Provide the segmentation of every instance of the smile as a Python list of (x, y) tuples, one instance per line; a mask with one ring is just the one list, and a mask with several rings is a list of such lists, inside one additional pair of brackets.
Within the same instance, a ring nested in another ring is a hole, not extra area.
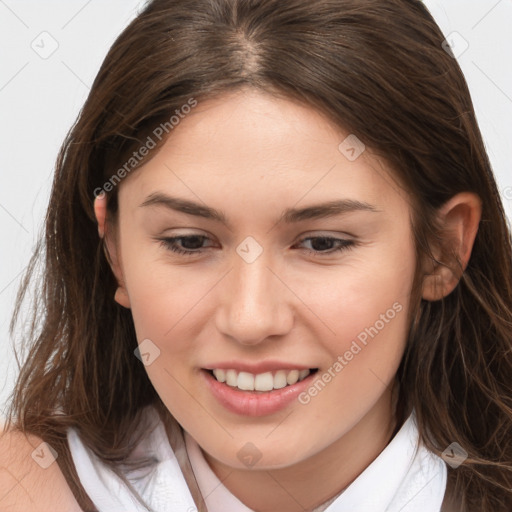
[(285, 369), (271, 370), (260, 373), (253, 373), (245, 371), (240, 371), (230, 368), (218, 368), (208, 369), (202, 368), (201, 375), (205, 378), (205, 383), (213, 398), (222, 406), (230, 412), (240, 415), (253, 417), (274, 414), (297, 402), (298, 395), (310, 385), (318, 370), (317, 368), (307, 369)]
[(264, 392), (283, 388), (295, 384), (305, 378), (313, 371), (309, 369), (297, 370), (299, 369), (270, 371), (263, 373), (255, 374), (243, 371), (238, 371), (234, 369), (214, 369), (211, 372), (218, 382), (225, 383), (229, 386), (237, 388), (244, 391), (259, 391)]

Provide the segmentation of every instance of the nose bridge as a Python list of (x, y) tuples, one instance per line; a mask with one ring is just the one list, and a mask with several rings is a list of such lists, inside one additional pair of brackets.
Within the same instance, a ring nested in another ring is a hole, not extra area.
[[(291, 326), (292, 314), (286, 307), (286, 288), (270, 269), (272, 264), (265, 250), (254, 259), (246, 257), (243, 251), (244, 244), (240, 244), (235, 257), (232, 270), (229, 274), (219, 308), (218, 328), (225, 334), (244, 344), (256, 344), (270, 336), (284, 334)], [(254, 254), (254, 246), (247, 253), (252, 249)]]

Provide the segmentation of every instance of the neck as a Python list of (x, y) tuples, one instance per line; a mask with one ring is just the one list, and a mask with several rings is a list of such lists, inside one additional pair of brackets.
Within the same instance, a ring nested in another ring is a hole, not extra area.
[(301, 512), (314, 509), (339, 494), (355, 480), (382, 451), (390, 441), (398, 428), (395, 416), (395, 402), (392, 390), (387, 390), (372, 409), (349, 431), (324, 450), (292, 466), (271, 470), (244, 470), (234, 469), (213, 458), (204, 451), (203, 454), (211, 468), (227, 489), (249, 508), (259, 512), (272, 512), (276, 510), (283, 512)]

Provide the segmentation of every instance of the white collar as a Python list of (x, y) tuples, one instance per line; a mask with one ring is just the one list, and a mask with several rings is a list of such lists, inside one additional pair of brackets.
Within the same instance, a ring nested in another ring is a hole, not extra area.
[[(418, 443), (418, 434), (414, 412), (404, 423), (397, 434), (379, 455), (327, 508), (324, 512), (439, 512), (446, 488), (447, 468), (443, 460)], [(150, 471), (133, 472), (125, 475), (154, 512), (181, 511), (196, 510), (195, 504), (180, 467), (170, 445), (164, 425), (160, 420), (156, 426), (142, 442), (138, 449), (146, 454), (154, 454), (157, 460)], [(140, 504), (120, 478), (97, 458), (81, 441), (76, 431), (68, 429), (68, 441), (71, 453), (80, 481), (99, 512), (147, 512), (146, 508)], [(209, 512), (253, 512), (226, 489), (207, 464), (197, 443), (186, 433), (185, 440), (192, 467)]]

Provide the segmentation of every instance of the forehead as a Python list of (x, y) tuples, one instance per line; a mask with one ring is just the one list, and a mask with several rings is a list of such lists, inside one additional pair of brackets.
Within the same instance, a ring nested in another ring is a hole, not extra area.
[(408, 203), (408, 195), (398, 185), (393, 175), (383, 162), (357, 141), (352, 134), (336, 125), (316, 110), (287, 99), (279, 99), (259, 91), (243, 89), (200, 103), (174, 127), (170, 135), (155, 157), (126, 179), (120, 191), (120, 200), (142, 203), (145, 197), (157, 191), (164, 191), (223, 209), (230, 207), (242, 214), (256, 211), (282, 211), (284, 206), (313, 204), (322, 201), (344, 198), (368, 202), (377, 206), (400, 207), (400, 202)]

